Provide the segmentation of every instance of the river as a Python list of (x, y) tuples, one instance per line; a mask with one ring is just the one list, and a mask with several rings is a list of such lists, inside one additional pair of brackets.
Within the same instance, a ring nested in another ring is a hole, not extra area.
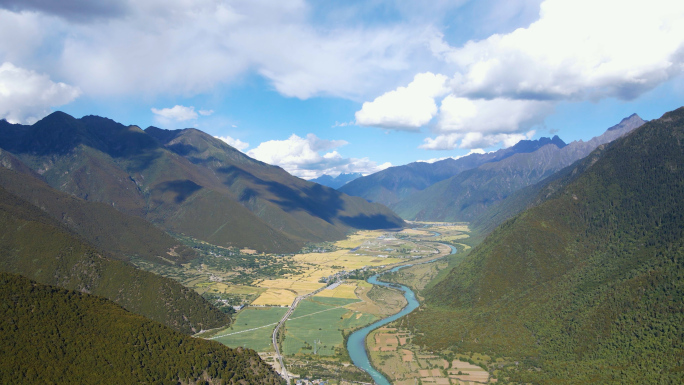
[[(366, 349), (365, 340), (369, 333), (374, 330), (389, 323), (394, 321), (416, 309), (420, 305), (414, 293), (410, 288), (403, 285), (392, 284), (391, 287), (402, 291), (408, 303), (401, 311), (395, 314), (356, 331), (349, 336), (347, 344), (348, 351), (354, 365), (368, 373), (378, 385), (392, 385), (387, 378), (386, 378), (371, 365)], [(390, 287), (389, 283), (378, 280), (379, 276), (385, 273), (385, 272), (371, 276), (367, 281), (372, 284), (381, 286)], [(392, 268), (389, 272), (394, 272), (400, 269), (414, 265), (413, 263)], [(450, 245), (452, 254), (456, 253), (457, 249)], [(430, 261), (425, 263), (430, 263), (435, 261)]]

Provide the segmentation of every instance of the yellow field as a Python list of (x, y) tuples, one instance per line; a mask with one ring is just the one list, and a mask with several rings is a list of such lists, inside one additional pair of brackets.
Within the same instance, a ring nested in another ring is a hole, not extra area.
[(257, 298), (251, 305), (274, 306), (287, 306), (291, 305), (294, 300), (297, 296), (296, 293), (287, 289), (268, 289)]
[(212, 288), (217, 290), (222, 293), (231, 294), (256, 294), (263, 293), (265, 290), (261, 288), (249, 286), (236, 285), (232, 285), (223, 283), (214, 283)]
[(400, 232), (401, 234), (416, 235), (432, 235), (432, 234), (425, 230), (417, 229), (405, 229)]
[(299, 295), (307, 294), (312, 292), (326, 285), (322, 283), (317, 282), (317, 280), (313, 281), (307, 281), (284, 279), (276, 279), (274, 280), (264, 280), (257, 285), (260, 287), (271, 289), (285, 289), (292, 292), (295, 292)]
[(356, 287), (356, 283), (346, 283), (346, 282), (333, 289), (328, 289), (324, 290), (315, 296), (325, 297), (342, 298), (354, 299), (358, 299), (355, 293)]
[(382, 231), (360, 231), (360, 232), (353, 234), (346, 239), (336, 242), (335, 245), (340, 248), (351, 249), (360, 246), (364, 242), (368, 240), (374, 239), (383, 235), (385, 233)]

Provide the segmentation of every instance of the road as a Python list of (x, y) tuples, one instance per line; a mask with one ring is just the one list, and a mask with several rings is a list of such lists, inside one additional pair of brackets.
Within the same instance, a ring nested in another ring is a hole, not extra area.
[(277, 338), (280, 327), (287, 321), (298, 305), (302, 300), (306, 298), (317, 294), (332, 285), (327, 285), (311, 293), (305, 295), (296, 297), (289, 309), (276, 326), (273, 332), (272, 337), (272, 341), (275, 351), (277, 359), (278, 358), (282, 372), (282, 375), (285, 379), (288, 385), (292, 384), (288, 373), (283, 361), (283, 357), (280, 352), (278, 343)]

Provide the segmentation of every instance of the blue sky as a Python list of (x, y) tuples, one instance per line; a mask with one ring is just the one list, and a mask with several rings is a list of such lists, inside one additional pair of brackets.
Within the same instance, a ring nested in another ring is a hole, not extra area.
[(684, 5), (682, 1), (548, 0), (409, 1), (199, 0), (103, 0), (95, 3), (87, 0), (0, 0), (0, 117), (12, 122), (31, 123), (57, 109), (79, 117), (94, 113), (123, 123), (172, 129), (194, 127), (221, 138), (251, 156), (282, 167), (307, 180), (325, 173), (355, 172), (370, 173), (392, 165), (464, 155), (472, 151), (492, 151), (524, 139), (556, 134), (566, 141), (591, 139), (633, 112), (648, 120), (684, 105)]

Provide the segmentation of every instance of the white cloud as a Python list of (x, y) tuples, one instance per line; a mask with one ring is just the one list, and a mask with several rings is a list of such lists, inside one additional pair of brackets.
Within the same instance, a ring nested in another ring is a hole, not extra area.
[(155, 114), (155, 118), (157, 118), (162, 121), (175, 121), (179, 122), (197, 119), (198, 115), (195, 111), (193, 106), (188, 107), (180, 105), (176, 105), (171, 108), (165, 108), (161, 109), (151, 108), (151, 111)]
[[(446, 63), (440, 72), (455, 74), (448, 82), (450, 93), (442, 101), (439, 111), (423, 115), (421, 122), (429, 121), (428, 116), (438, 115), (433, 130), (438, 137), (424, 139), (421, 149), (440, 149), (486, 147), (498, 143), (507, 146), (528, 136), (529, 130), (542, 123), (560, 101), (595, 101), (606, 98), (633, 99), (684, 72), (684, 1), (656, 0), (647, 2), (610, 0), (547, 0), (542, 2), (537, 21), (508, 33), (494, 34), (483, 40), (472, 40), (460, 47), (452, 47), (440, 36), (431, 40), (429, 44), (432, 54), (443, 59)], [(383, 110), (404, 112), (406, 98), (421, 96), (418, 92), (393, 100), (387, 96), (402, 90), (407, 93), (408, 87), (391, 91), (372, 102), (384, 101)], [(377, 118), (371, 125), (382, 126), (383, 118)], [(419, 124), (404, 124), (415, 128)], [(400, 123), (408, 119), (397, 119)]]
[(241, 151), (243, 151), (247, 148), (249, 147), (249, 143), (241, 141), (242, 140), (236, 139), (235, 139), (227, 135), (225, 136), (216, 136), (214, 137), (223, 141), (229, 145)]
[(69, 103), (80, 95), (79, 89), (61, 82), (57, 83), (53, 82), (48, 75), (37, 73), (33, 71), (18, 67), (6, 61), (0, 67), (0, 119), (5, 119), (11, 123), (24, 123), (31, 124), (42, 118), (51, 112), (51, 108)]
[(684, 2), (665, 0), (644, 1), (596, 0), (548, 0), (541, 4), (540, 19), (529, 26), (504, 35), (496, 34), (482, 41), (472, 41), (446, 55), (458, 68), (452, 83), (454, 93), (460, 96), (492, 98), (502, 97), (519, 99), (578, 100), (614, 97), (630, 100), (682, 72), (684, 60)]
[(498, 99), (487, 100), (483, 99), (470, 99), (448, 95), (442, 102), (440, 108), (440, 114), (437, 125), (437, 132), (459, 132), (463, 133), (472, 132), (490, 133), (517, 132), (524, 130), (534, 125), (542, 122), (545, 117), (553, 111), (553, 103), (546, 101)]
[(305, 139), (294, 134), (285, 140), (273, 140), (262, 143), (255, 148), (247, 152), (249, 156), (269, 164), (280, 166), (293, 175), (306, 179), (316, 178), (324, 174), (334, 175), (343, 172), (360, 172), (364, 174), (372, 173), (391, 166), (391, 163), (378, 164), (366, 158), (345, 158), (339, 153), (335, 149), (348, 143), (342, 140), (323, 140), (312, 134), (308, 134)]
[(57, 2), (8, 0), (0, 3), (0, 29), (9, 32), (0, 36), (0, 61), (22, 58), (34, 68), (44, 64), (43, 70), (77, 85), (91, 96), (130, 95), (154, 96), (160, 94), (190, 96), (209, 91), (243, 78), (245, 74), (257, 73), (267, 78), (275, 89), (283, 95), (301, 98), (316, 96), (338, 96), (358, 99), (367, 97), (412, 74), (422, 62), (432, 61), (427, 42), (438, 34), (427, 21), (419, 25), (403, 21), (375, 26), (364, 23), (317, 24), (319, 14), (334, 15), (333, 10), (303, 0), (259, 1), (232, 0), (110, 1), (96, 4), (83, 0), (72, 0)]
[(456, 160), (467, 156), (473, 154), (484, 154), (486, 153), (483, 149), (479, 148), (474, 148), (476, 149), (471, 149), (467, 154), (458, 156), (453, 156), (437, 158), (433, 158), (426, 160), (418, 160), (417, 162), (433, 163), (444, 160), (448, 159), (452, 159)]
[(364, 103), (361, 110), (356, 113), (356, 122), (361, 125), (388, 128), (410, 130), (416, 130), (428, 123), (435, 115), (438, 110), (435, 98), (442, 96), (448, 92), (446, 85), (447, 77), (443, 75), (427, 72), (417, 74), (412, 82), (406, 87), (401, 87), (377, 97), (373, 102)]
[(521, 140), (530, 139), (534, 136), (536, 130), (531, 130), (526, 133), (510, 133), (484, 134), (480, 132), (455, 133), (443, 134), (433, 138), (425, 138), (423, 144), (419, 148), (430, 150), (452, 150), (457, 148), (472, 149), (477, 149), (491, 147), (499, 144), (503, 149), (514, 145)]
[(199, 110), (199, 114), (203, 116), (209, 116), (213, 114), (215, 112), (212, 110), (201, 110), (203, 109)]

